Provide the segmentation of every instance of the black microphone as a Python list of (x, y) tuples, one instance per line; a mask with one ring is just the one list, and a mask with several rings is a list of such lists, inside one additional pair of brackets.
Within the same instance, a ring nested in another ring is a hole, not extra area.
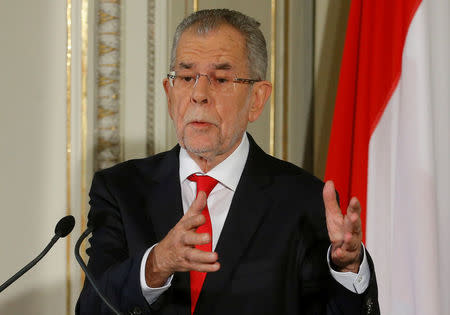
[(33, 260), (0, 286), (0, 292), (1, 292), (14, 282), (35, 265), (44, 257), (59, 238), (67, 236), (72, 230), (75, 224), (75, 220), (73, 216), (69, 215), (59, 220), (55, 228), (55, 234), (49, 243), (41, 253)]
[(106, 304), (113, 313), (118, 315), (122, 315), (111, 303), (106, 296), (104, 296), (96, 284), (95, 279), (89, 271), (85, 263), (80, 255), (80, 247), (85, 238), (100, 224), (100, 220), (104, 219), (104, 215), (96, 215), (98, 216), (93, 216), (88, 224), (87, 229), (82, 233), (80, 237), (76, 243), (74, 251), (76, 259), (83, 271), (84, 271), (85, 275), (89, 282), (103, 302)]

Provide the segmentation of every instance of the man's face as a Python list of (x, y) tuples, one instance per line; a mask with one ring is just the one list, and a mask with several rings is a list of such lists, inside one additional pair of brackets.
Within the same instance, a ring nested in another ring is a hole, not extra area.
[[(238, 145), (246, 128), (248, 123), (257, 119), (262, 111), (266, 98), (261, 105), (261, 101), (257, 91), (259, 87), (246, 84), (235, 83), (231, 92), (224, 93), (211, 87), (206, 76), (200, 76), (196, 85), (189, 89), (177, 89), (176, 83), (173, 88), (168, 81), (164, 79), (164, 86), (168, 99), (169, 113), (174, 123), (179, 144), (189, 152), (207, 159), (213, 159), (217, 156), (224, 155), (228, 156)], [(180, 37), (176, 53), (175, 71), (205, 74), (212, 76), (216, 73), (228, 73), (241, 78), (250, 78), (244, 37), (235, 29), (227, 25), (223, 25), (217, 29), (201, 35), (190, 29), (186, 30)]]

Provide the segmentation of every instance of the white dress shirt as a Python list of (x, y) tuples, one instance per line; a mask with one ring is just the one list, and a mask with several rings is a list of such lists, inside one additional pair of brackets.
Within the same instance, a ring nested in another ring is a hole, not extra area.
[[(231, 155), (211, 170), (205, 174), (189, 155), (185, 149), (181, 148), (179, 156), (180, 166), (179, 170), (183, 208), (185, 214), (196, 197), (196, 183), (187, 179), (192, 174), (203, 174), (212, 177), (218, 181), (216, 185), (209, 195), (207, 201), (212, 227), (212, 249), (215, 249), (231, 204), (232, 199), (243, 171), (247, 158), (249, 150), (249, 142), (246, 134), (244, 133), (241, 143)], [(330, 266), (330, 270), (333, 277), (346, 288), (355, 293), (363, 293), (368, 286), (370, 278), (370, 272), (364, 250), (364, 257), (358, 274), (349, 272), (344, 273), (334, 271)], [(145, 266), (147, 258), (154, 245), (147, 250), (142, 259), (140, 273), (140, 282), (143, 294), (149, 304), (151, 304), (165, 291), (170, 287), (173, 274), (167, 281), (164, 286), (157, 288), (152, 288), (147, 286), (145, 278)], [(324, 259), (327, 259), (329, 265), (329, 252)]]

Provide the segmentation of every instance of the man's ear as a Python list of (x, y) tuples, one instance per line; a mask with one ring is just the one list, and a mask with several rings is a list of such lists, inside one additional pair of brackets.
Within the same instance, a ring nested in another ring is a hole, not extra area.
[(272, 84), (268, 81), (261, 81), (253, 84), (252, 91), (251, 102), (249, 111), (249, 115), (248, 119), (250, 123), (256, 121), (261, 114), (267, 101), (271, 94), (272, 88)]
[(172, 103), (171, 101), (169, 89), (170, 89), (170, 83), (168, 79), (166, 78), (162, 81), (164, 89), (166, 95), (168, 108), (168, 112), (171, 118), (173, 119), (172, 114)]

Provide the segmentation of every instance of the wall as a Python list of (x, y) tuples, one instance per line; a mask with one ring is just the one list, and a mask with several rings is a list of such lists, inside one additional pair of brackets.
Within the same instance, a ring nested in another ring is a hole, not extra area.
[(348, 16), (351, 0), (345, 0), (336, 1), (332, 0), (319, 0), (315, 2), (314, 37), (315, 41), (314, 46), (314, 106), (311, 132), (312, 140), (312, 147), (309, 155), (312, 160), (309, 168), (314, 174), (320, 178), (324, 177), (331, 125), (334, 112), (334, 106), (338, 83), (339, 73), (343, 51)]
[[(0, 5), (0, 40), (1, 44), (0, 57), (0, 93), (2, 97), (0, 105), (0, 145), (2, 152), (0, 159), (0, 193), (2, 220), (0, 220), (0, 246), (2, 254), (0, 274), (0, 281), (3, 282), (37, 255), (51, 239), (56, 222), (66, 213), (66, 32), (66, 11), (65, 2), (48, 0), (28, 1), (21, 0), (11, 1), (1, 0)], [(50, 254), (31, 271), (3, 292), (0, 297), (0, 314), (64, 314), (66, 307), (66, 245), (63, 239), (57, 243)]]

